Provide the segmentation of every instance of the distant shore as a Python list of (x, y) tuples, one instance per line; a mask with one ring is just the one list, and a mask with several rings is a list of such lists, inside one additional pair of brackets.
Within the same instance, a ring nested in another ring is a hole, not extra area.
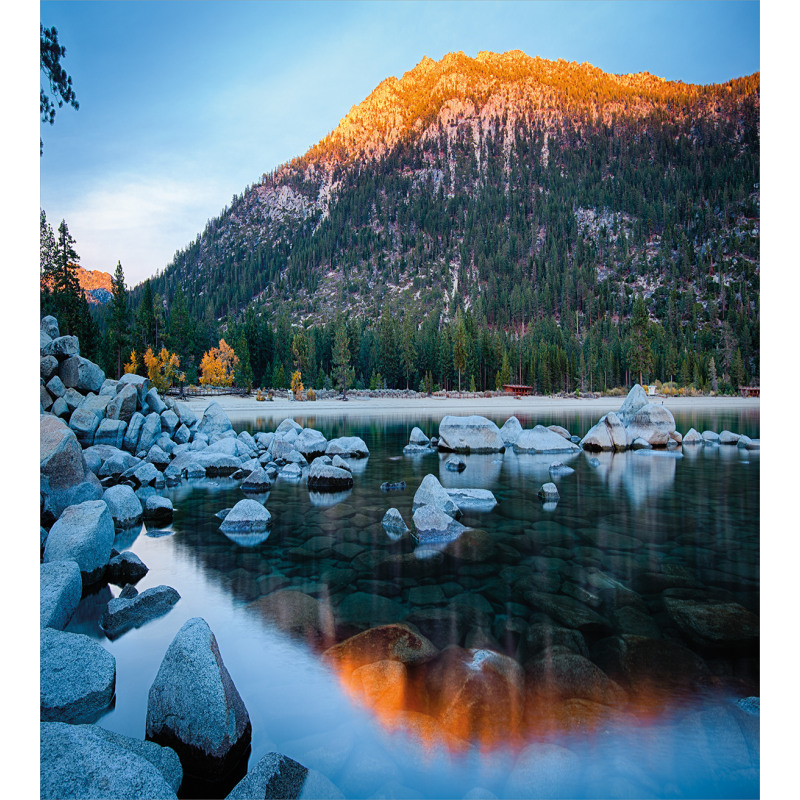
[[(340, 398), (300, 402), (277, 397), (272, 401), (257, 401), (254, 396), (219, 395), (221, 396), (192, 398), (187, 402), (196, 413), (201, 413), (212, 402), (216, 402), (231, 416), (243, 416), (258, 413), (271, 416), (282, 414), (289, 416), (300, 415), (361, 416), (417, 413), (421, 415), (454, 414), (458, 415), (481, 414), (499, 415), (532, 414), (557, 411), (584, 412), (600, 415), (620, 408), (625, 396), (593, 398), (568, 398), (548, 396), (535, 396), (516, 398), (503, 396), (486, 398), (468, 397), (377, 398), (349, 396), (345, 403)], [(760, 410), (760, 398), (722, 397), (656, 397), (651, 401), (662, 404), (672, 412), (717, 411), (747, 409)]]

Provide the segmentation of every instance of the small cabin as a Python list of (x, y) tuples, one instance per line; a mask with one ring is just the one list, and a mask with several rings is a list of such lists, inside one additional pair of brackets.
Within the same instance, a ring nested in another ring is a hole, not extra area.
[(514, 395), (515, 397), (532, 395), (533, 391), (533, 387), (527, 385), (505, 384), (502, 386), (504, 393)]
[(743, 397), (760, 397), (760, 387), (740, 387), (740, 395)]

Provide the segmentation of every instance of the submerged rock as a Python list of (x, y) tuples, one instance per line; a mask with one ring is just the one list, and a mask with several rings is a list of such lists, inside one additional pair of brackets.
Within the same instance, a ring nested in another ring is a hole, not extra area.
[(134, 627), (139, 627), (149, 621), (168, 612), (177, 602), (180, 598), (179, 593), (170, 586), (160, 585), (146, 590), (129, 597), (118, 597), (111, 600), (101, 618), (100, 627), (110, 640), (116, 638)]
[(424, 505), (417, 508), (413, 514), (413, 521), (416, 530), (415, 534), (418, 540), (423, 543), (436, 542), (446, 542), (457, 538), (467, 528), (437, 507), (432, 505)]
[(226, 533), (252, 533), (265, 531), (271, 523), (271, 516), (269, 512), (261, 503), (251, 499), (243, 499), (236, 504), (225, 517), (219, 529)]
[(395, 508), (390, 508), (383, 517), (382, 522), (383, 528), (394, 533), (403, 534), (408, 532), (409, 530), (399, 511)]
[(309, 488), (318, 491), (324, 490), (339, 491), (352, 487), (354, 482), (352, 474), (347, 470), (323, 463), (319, 459), (315, 459), (309, 470), (307, 480)]
[(460, 509), (434, 475), (428, 474), (423, 479), (414, 496), (413, 507), (414, 511), (426, 505), (438, 509), (454, 519), (461, 516)]
[(491, 491), (483, 489), (465, 488), (457, 488), (453, 489), (445, 489), (448, 495), (460, 509), (487, 511), (491, 510), (497, 505), (497, 501), (494, 495)]
[(549, 482), (544, 484), (543, 484), (538, 493), (538, 495), (544, 502), (557, 502), (560, 498), (557, 488), (553, 482)]
[(447, 459), (445, 463), (445, 468), (450, 471), (460, 472), (466, 469), (466, 463), (463, 458), (454, 455)]

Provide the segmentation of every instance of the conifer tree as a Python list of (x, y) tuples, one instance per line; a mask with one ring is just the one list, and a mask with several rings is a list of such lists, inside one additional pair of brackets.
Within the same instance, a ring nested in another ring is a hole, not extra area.
[(127, 295), (122, 264), (118, 261), (112, 281), (112, 297), (110, 309), (109, 330), (111, 348), (116, 360), (116, 372), (118, 378), (122, 375), (123, 361), (129, 345), (129, 313)]
[(653, 368), (653, 356), (650, 341), (648, 313), (642, 296), (637, 296), (632, 310), (630, 344), (628, 355), (628, 365), (631, 372), (639, 374), (639, 384), (643, 386), (643, 374), (649, 373)]
[(336, 325), (336, 330), (332, 354), (332, 360), (334, 376), (336, 381), (342, 389), (343, 396), (342, 400), (347, 400), (346, 395), (347, 389), (351, 384), (353, 379), (354, 371), (351, 365), (351, 357), (347, 331), (344, 321), (341, 317)]
[(466, 366), (466, 349), (464, 324), (460, 309), (458, 309), (456, 314), (455, 329), (453, 340), (453, 364), (458, 373), (458, 388), (459, 396), (461, 393), (461, 375)]

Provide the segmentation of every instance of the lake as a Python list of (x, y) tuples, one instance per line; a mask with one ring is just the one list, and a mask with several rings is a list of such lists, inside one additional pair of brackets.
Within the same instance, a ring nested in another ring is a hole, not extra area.
[[(447, 455), (402, 456), (413, 425), (436, 436), (440, 416), (377, 417), (315, 416), (310, 402), (293, 418), (327, 436), (359, 435), (371, 449), (369, 459), (353, 460), (354, 488), (341, 494), (310, 493), (305, 483), (278, 479), (263, 500), (273, 519), (268, 535), (259, 542), (234, 542), (219, 531), (218, 513), (244, 497), (237, 481), (228, 478), (192, 480), (160, 492), (175, 504), (174, 522), (159, 533), (142, 527), (118, 534), (115, 548), (133, 550), (151, 570), (136, 586), (138, 590), (166, 583), (182, 595), (171, 612), (110, 642), (96, 627), (104, 606), (120, 589), (112, 585), (84, 599), (67, 629), (96, 637), (117, 659), (117, 702), (98, 722), (109, 729), (143, 739), (149, 688), (172, 639), (186, 619), (200, 615), (207, 621), (252, 721), (251, 767), (269, 751), (279, 751), (328, 777), (347, 798), (388, 797), (756, 797), (759, 791), (759, 719), (736, 702), (759, 694), (759, 453), (730, 446), (686, 446), (676, 451), (536, 456), (512, 453), (464, 456), (467, 466), (460, 474), (444, 468)], [(411, 528), (413, 494), (426, 474), (433, 473), (446, 488), (489, 488), (498, 500), (492, 511), (466, 510), (460, 522), (472, 529), (448, 546), (422, 548), (411, 535), (388, 535), (380, 520), (394, 506)], [(401, 621), (431, 640), (440, 653), (432, 660), (406, 667), (384, 661), (369, 666), (321, 657), (326, 648), (362, 632)], [(677, 430), (728, 430), (759, 438), (758, 409), (676, 414)], [(600, 415), (570, 412), (518, 417), (523, 426), (558, 424), (582, 436)], [(236, 431), (273, 431), (283, 418), (263, 414), (231, 419)], [(544, 505), (536, 492), (553, 479), (561, 497), (554, 509)], [(549, 466), (558, 460), (575, 470), (551, 479)], [(404, 491), (382, 492), (384, 481), (408, 483)]]

